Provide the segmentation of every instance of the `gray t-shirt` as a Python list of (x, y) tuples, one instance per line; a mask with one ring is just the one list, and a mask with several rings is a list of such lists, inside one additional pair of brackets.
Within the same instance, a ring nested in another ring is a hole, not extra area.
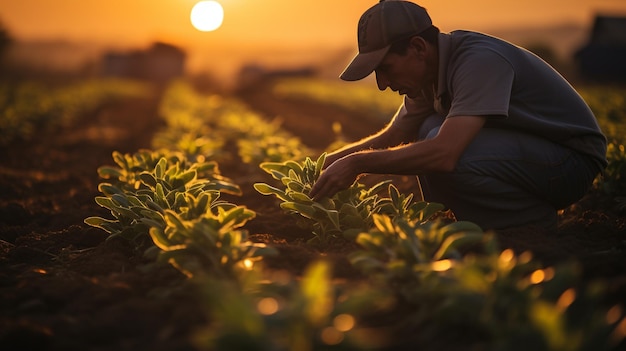
[(606, 141), (591, 110), (574, 88), (553, 68), (531, 52), (500, 39), (476, 32), (462, 31), (439, 34), (439, 72), (438, 87), (431, 92), (424, 92), (424, 96), (412, 99), (407, 97), (396, 118), (414, 118), (418, 121), (435, 112), (447, 118), (465, 115), (476, 115), (488, 117), (485, 128), (511, 129), (542, 137), (592, 157), (602, 169), (606, 166)]

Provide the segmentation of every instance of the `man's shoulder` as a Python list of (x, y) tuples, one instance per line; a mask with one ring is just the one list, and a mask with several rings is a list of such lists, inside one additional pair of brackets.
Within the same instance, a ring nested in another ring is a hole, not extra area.
[(494, 36), (480, 32), (463, 30), (458, 30), (445, 34), (443, 41), (447, 42), (447, 50), (449, 54), (450, 63), (457, 63), (470, 59), (482, 60), (499, 59), (503, 59), (508, 60), (509, 57), (519, 55), (519, 48), (512, 44), (504, 40)]
[(456, 30), (449, 33), (444, 34), (450, 39), (448, 39), (453, 46), (459, 48), (471, 48), (477, 46), (490, 46), (497, 47), (503, 45), (509, 45), (511, 44), (502, 39), (486, 33), (476, 31), (462, 30)]

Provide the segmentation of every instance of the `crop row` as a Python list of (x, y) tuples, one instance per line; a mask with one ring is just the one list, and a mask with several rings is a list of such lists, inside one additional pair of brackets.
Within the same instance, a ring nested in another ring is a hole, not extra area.
[(203, 160), (207, 158), (219, 162), (239, 162), (255, 166), (264, 161), (282, 161), (290, 159), (300, 159), (309, 152), (299, 139), (282, 130), (278, 120), (268, 122), (261, 116), (248, 109), (245, 105), (236, 100), (217, 95), (201, 96), (194, 92), (191, 86), (182, 82), (175, 82), (168, 89), (160, 105), (160, 114), (167, 126), (153, 138), (153, 148), (180, 151), (191, 159)]
[(104, 104), (122, 98), (147, 96), (149, 92), (146, 85), (130, 81), (109, 79), (80, 82), (66, 87), (49, 87), (35, 82), (15, 83), (0, 82), (0, 142), (0, 146), (19, 140), (29, 140), (39, 132), (51, 132), (59, 128), (68, 126), (77, 120), (81, 115), (95, 110)]
[[(101, 167), (98, 174), (107, 181), (98, 186), (102, 194), (95, 201), (112, 212), (113, 219), (90, 217), (86, 223), (129, 240), (151, 257), (168, 262), (195, 281), (204, 291), (211, 323), (198, 332), (194, 341), (199, 349), (245, 350), (317, 350), (321, 349), (374, 350), (418, 343), (453, 343), (470, 343), (486, 349), (589, 350), (609, 349), (624, 337), (626, 324), (621, 306), (601, 306), (601, 284), (578, 289), (576, 266), (543, 267), (528, 253), (517, 255), (511, 250), (501, 250), (494, 236), (469, 222), (455, 222), (442, 215), (440, 204), (413, 201), (412, 195), (402, 194), (387, 181), (369, 188), (358, 183), (326, 200), (315, 202), (307, 195), (320, 173), (326, 156), (311, 160), (305, 148), (286, 146), (299, 141), (235, 101), (215, 96), (201, 96), (180, 81), (166, 93), (160, 108), (167, 126), (153, 141), (157, 151), (141, 150), (133, 155), (114, 153), (115, 167)], [(323, 260), (313, 262), (302, 277), (264, 269), (262, 258), (278, 252), (270, 247), (249, 241), (244, 224), (256, 216), (252, 210), (220, 199), (221, 193), (240, 194), (239, 186), (219, 173), (218, 162), (231, 162), (235, 156), (250, 166), (251, 177), (259, 177), (259, 167), (273, 179), (255, 184), (256, 191), (277, 198), (283, 211), (301, 219), (313, 235), (312, 245), (331, 245), (339, 240), (353, 241), (361, 248), (349, 255), (350, 263), (368, 278), (361, 282), (335, 282), (331, 265)], [(250, 152), (245, 142), (260, 143), (262, 151)]]
[(581, 94), (588, 103), (596, 116), (601, 127), (607, 136), (609, 142), (608, 146), (607, 155), (608, 165), (603, 175), (596, 180), (595, 187), (612, 198), (618, 211), (625, 213), (626, 209), (626, 101), (626, 90), (623, 88), (596, 86), (598, 87), (589, 87), (581, 90)]

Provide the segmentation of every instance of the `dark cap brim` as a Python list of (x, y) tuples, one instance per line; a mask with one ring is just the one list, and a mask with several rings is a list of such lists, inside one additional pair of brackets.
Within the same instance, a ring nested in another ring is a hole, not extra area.
[(340, 76), (341, 79), (347, 81), (355, 81), (363, 79), (372, 73), (382, 61), (389, 50), (390, 46), (388, 46), (381, 49), (370, 52), (357, 54), (345, 69)]

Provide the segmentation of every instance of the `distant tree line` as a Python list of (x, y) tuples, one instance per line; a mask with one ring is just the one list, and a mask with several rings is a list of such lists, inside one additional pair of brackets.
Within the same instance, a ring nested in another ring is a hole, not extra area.
[[(11, 44), (13, 40), (9, 32), (4, 26), (4, 25), (0, 19), (0, 57), (1, 59), (7, 49)], [(0, 63), (2, 62), (1, 60)]]

